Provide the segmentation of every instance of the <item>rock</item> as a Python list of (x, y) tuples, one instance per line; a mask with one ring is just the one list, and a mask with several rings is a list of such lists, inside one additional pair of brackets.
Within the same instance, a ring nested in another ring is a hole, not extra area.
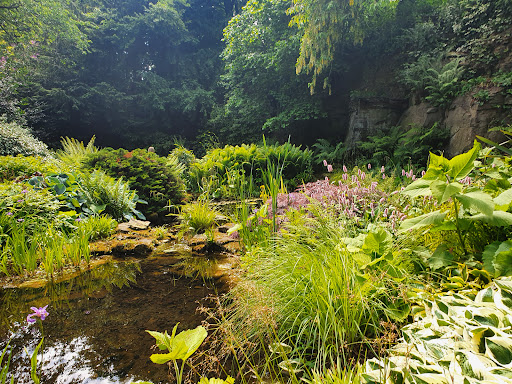
[(193, 247), (198, 245), (205, 244), (206, 244), (208, 240), (206, 235), (204, 234), (197, 234), (191, 238), (188, 242), (189, 246)]
[(230, 229), (236, 225), (233, 223), (227, 223), (223, 225), (222, 225), (217, 228), (217, 231), (221, 233), (227, 233), (229, 230)]
[(151, 239), (143, 238), (135, 241), (131, 240), (127, 241), (119, 242), (113, 246), (111, 251), (114, 255), (123, 257), (126, 256), (143, 256), (147, 255), (153, 251), (153, 242)]
[(122, 223), (119, 224), (117, 228), (119, 232), (128, 232), (131, 230), (147, 230), (150, 224), (150, 221), (140, 221), (142, 220), (131, 219), (130, 221)]

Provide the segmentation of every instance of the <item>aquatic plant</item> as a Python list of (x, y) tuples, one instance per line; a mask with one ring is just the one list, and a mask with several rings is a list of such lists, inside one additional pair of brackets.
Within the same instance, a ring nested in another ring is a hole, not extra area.
[(46, 309), (48, 306), (47, 304), (46, 306), (37, 308), (38, 307), (30, 307), (33, 312), (28, 315), (26, 321), (30, 324), (34, 324), (37, 320), (33, 318), (35, 317), (39, 317), (43, 322), (45, 319), (49, 314)]
[[(167, 330), (163, 333), (152, 331), (145, 331), (147, 332), (156, 339), (156, 345), (161, 350), (167, 350), (169, 353), (157, 354), (152, 354), (150, 357), (151, 361), (158, 364), (165, 364), (170, 361), (173, 363), (175, 371), (177, 384), (182, 384), (184, 366), (187, 360), (199, 347), (207, 336), (207, 332), (205, 328), (200, 326), (192, 330), (185, 330), (176, 335), (178, 324), (176, 324), (173, 329), (171, 335), (168, 335)], [(177, 360), (182, 360), (181, 366), (178, 366)]]
[(181, 235), (189, 233), (196, 234), (203, 233), (209, 229), (214, 225), (216, 217), (218, 213), (211, 207), (207, 199), (200, 199), (194, 202), (185, 204), (180, 207), (178, 217), (180, 220), (180, 224), (178, 225)]
[[(9, 340), (3, 350), (1, 355), (0, 356), (0, 384), (6, 384), (7, 382), (7, 374), (9, 369), (12, 356), (12, 350), (9, 350), (7, 361), (3, 364), (4, 359), (9, 348), (10, 342), (12, 340)], [(11, 376), (10, 384), (14, 384), (14, 376)]]
[[(29, 325), (36, 323), (35, 317), (39, 318), (39, 323), (42, 335), (41, 340), (34, 350), (32, 354), (30, 354), (25, 347), (25, 351), (31, 358), (31, 377), (35, 384), (40, 384), (40, 379), (37, 373), (37, 369), (38, 361), (37, 356), (40, 349), (42, 351), (44, 339), (44, 334), (42, 321), (44, 321), (49, 314), (46, 309), (49, 306), (47, 305), (43, 307), (31, 307), (32, 313), (28, 315), (26, 320)], [(42, 364), (43, 352), (41, 352), (41, 364)]]

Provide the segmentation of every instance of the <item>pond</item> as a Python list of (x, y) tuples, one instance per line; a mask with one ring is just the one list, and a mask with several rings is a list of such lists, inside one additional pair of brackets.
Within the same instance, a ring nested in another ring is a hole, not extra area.
[(226, 289), (223, 279), (223, 269), (230, 269), (230, 257), (220, 255), (209, 256), (175, 256), (157, 255), (141, 260), (123, 261), (112, 259), (101, 265), (66, 281), (47, 284), (37, 288), (16, 288), (0, 289), (0, 348), (4, 348), (10, 337), (13, 354), (10, 371), (14, 373), (16, 383), (30, 383), (30, 355), (41, 339), (42, 334), (38, 324), (27, 326), (26, 318), (31, 306), (40, 307), (48, 304), (49, 316), (43, 321), (44, 349), (41, 372), (41, 382), (62, 384), (81, 383), (128, 383), (138, 380), (166, 383), (170, 382), (167, 366), (154, 364), (149, 360), (155, 340), (144, 330), (171, 331), (174, 325), (179, 322), (178, 331), (196, 327), (206, 318), (196, 310), (202, 305), (209, 305), (208, 297)]

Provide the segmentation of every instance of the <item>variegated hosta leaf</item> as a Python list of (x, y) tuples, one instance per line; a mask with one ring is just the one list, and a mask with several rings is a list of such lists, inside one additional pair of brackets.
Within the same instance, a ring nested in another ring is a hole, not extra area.
[(486, 355), (493, 359), (495, 361), (502, 366), (506, 368), (512, 368), (512, 338), (510, 337), (496, 336), (486, 338)]

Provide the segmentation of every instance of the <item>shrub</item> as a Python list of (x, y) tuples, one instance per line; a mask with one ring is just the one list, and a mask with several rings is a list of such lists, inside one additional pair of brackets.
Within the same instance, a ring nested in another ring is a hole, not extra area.
[(188, 232), (197, 233), (203, 233), (209, 229), (214, 225), (217, 212), (211, 208), (207, 200), (199, 200), (191, 203), (183, 205), (180, 209), (179, 219), (181, 220), (180, 227), (180, 232), (184, 234)]
[(109, 175), (115, 178), (124, 177), (132, 189), (136, 190), (140, 198), (144, 200), (148, 203), (144, 208), (143, 212), (147, 214), (163, 214), (167, 205), (172, 205), (179, 204), (185, 197), (185, 187), (183, 182), (179, 175), (179, 169), (175, 166), (169, 165), (166, 158), (160, 157), (156, 154), (143, 149), (137, 149), (130, 151), (123, 149), (114, 150), (110, 148), (100, 150), (96, 153), (89, 154), (84, 160), (84, 164), (87, 169), (100, 169)]
[(47, 146), (32, 135), (28, 128), (22, 126), (15, 122), (9, 122), (5, 116), (0, 116), (0, 155), (4, 156), (9, 155), (33, 155), (48, 156), (49, 152)]
[(247, 190), (248, 185), (244, 186), (245, 191), (254, 196), (258, 196), (260, 192), (260, 186), (264, 184), (263, 174), (267, 169), (269, 163), (277, 165), (281, 168), (283, 181), (286, 186), (293, 189), (302, 182), (310, 179), (313, 173), (311, 163), (312, 153), (308, 150), (303, 150), (289, 143), (281, 145), (259, 146), (254, 144), (250, 145), (233, 146), (227, 145), (223, 148), (218, 148), (211, 150), (201, 159), (191, 165), (190, 174), (191, 188), (197, 190), (209, 190), (213, 197), (238, 197), (240, 193), (240, 183), (248, 183), (251, 189)]
[(91, 173), (85, 173), (80, 176), (80, 186), (85, 200), (85, 204), (88, 208), (87, 214), (103, 213), (108, 214), (116, 220), (130, 219), (136, 216), (142, 219), (145, 219), (144, 215), (135, 208), (137, 203), (145, 203), (145, 201), (139, 199), (136, 192), (130, 189), (128, 183), (124, 182), (122, 177), (116, 180), (100, 170), (97, 170)]
[(52, 159), (47, 157), (45, 158), (38, 156), (29, 156), (17, 155), (16, 157), (12, 156), (0, 156), (0, 182), (3, 182), (18, 179), (25, 179), (37, 173), (45, 174), (51, 172), (57, 172), (59, 168), (58, 160)]

